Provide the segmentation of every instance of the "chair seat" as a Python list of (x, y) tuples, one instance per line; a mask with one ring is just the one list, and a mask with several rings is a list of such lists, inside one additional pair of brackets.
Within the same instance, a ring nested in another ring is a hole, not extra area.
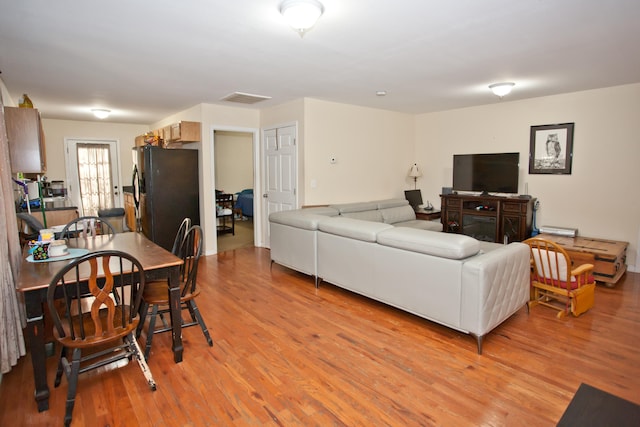
[[(107, 309), (100, 309), (99, 314), (100, 324), (103, 332), (101, 336), (96, 335), (96, 329), (90, 313), (85, 313), (81, 316), (72, 316), (72, 322), (76, 337), (76, 339), (72, 338), (71, 330), (67, 322), (63, 326), (65, 337), (60, 337), (58, 331), (54, 329), (54, 336), (62, 345), (72, 348), (81, 348), (93, 346), (102, 343), (107, 343), (122, 338), (137, 328), (139, 318), (137, 315), (131, 323), (122, 324), (122, 318), (123, 306), (115, 307), (113, 322), (113, 331), (109, 333), (108, 328), (109, 321)], [(80, 322), (88, 338), (80, 339)], [(124, 314), (125, 318), (129, 316), (130, 311), (128, 305), (124, 309)]]
[[(147, 304), (154, 305), (169, 305), (169, 298), (167, 285), (166, 281), (155, 281), (147, 283), (143, 293), (143, 299)], [(195, 292), (186, 294), (181, 296), (181, 303), (195, 298), (200, 294), (200, 290), (197, 288)]]
[(568, 289), (574, 290), (582, 286), (596, 282), (593, 275), (588, 275), (587, 277), (583, 276), (579, 276), (569, 282), (565, 281), (560, 281), (556, 280), (552, 282), (550, 279), (548, 283), (542, 282), (539, 283), (549, 286), (552, 286), (557, 288)]

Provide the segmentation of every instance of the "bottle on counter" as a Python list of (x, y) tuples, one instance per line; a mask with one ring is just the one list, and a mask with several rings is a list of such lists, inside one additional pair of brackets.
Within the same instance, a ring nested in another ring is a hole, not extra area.
[(19, 102), (19, 107), (22, 108), (34, 108), (32, 102), (26, 93), (25, 92)]

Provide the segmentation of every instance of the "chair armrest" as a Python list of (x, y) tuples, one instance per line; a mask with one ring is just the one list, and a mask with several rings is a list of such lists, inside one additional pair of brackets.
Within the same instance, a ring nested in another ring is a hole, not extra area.
[(576, 268), (571, 270), (571, 276), (578, 276), (583, 274), (587, 274), (591, 273), (594, 268), (594, 264), (582, 264)]
[(592, 273), (594, 268), (593, 264), (584, 264), (579, 266), (571, 271), (571, 277), (575, 279), (577, 283), (579, 288), (585, 285), (595, 283), (595, 279)]

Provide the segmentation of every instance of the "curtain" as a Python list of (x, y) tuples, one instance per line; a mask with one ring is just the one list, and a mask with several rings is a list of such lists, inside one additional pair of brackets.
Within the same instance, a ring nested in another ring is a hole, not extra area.
[(112, 191), (112, 186), (110, 152), (109, 145), (103, 144), (77, 144), (78, 173), (79, 179), (81, 202), (84, 216), (97, 216), (98, 210), (104, 209), (114, 208), (114, 199)]
[[(0, 195), (1, 199), (0, 206), (0, 374), (8, 372), (26, 352), (22, 328), (26, 326), (23, 308), (19, 305), (15, 284), (21, 260), (21, 251), (18, 233), (18, 227), (15, 212), (15, 196), (11, 179), (8, 141), (3, 112), (0, 116)], [(4, 107), (0, 100), (0, 111)]]

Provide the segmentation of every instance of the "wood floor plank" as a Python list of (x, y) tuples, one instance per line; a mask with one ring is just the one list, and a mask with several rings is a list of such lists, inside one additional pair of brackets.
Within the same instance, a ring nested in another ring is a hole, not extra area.
[[(184, 362), (174, 364), (169, 333), (155, 335), (149, 364), (159, 389), (150, 391), (136, 362), (100, 375), (81, 375), (73, 425), (112, 426), (377, 426), (555, 426), (582, 381), (640, 405), (640, 274), (627, 272), (615, 288), (597, 286), (595, 307), (578, 318), (556, 319), (554, 310), (539, 306), (528, 312), (524, 307), (485, 338), (482, 355), (478, 355), (474, 338), (322, 282), (318, 290), (310, 277), (270, 263), (268, 250), (250, 247), (203, 258), (198, 272), (202, 293), (197, 302), (215, 343), (210, 348), (198, 327), (183, 330)], [(61, 425), (68, 383), (53, 389), (56, 358), (47, 358), (51, 394), (49, 411), (38, 413), (33, 396), (33, 380), (29, 353), (2, 380), (0, 387), (0, 425)]]

